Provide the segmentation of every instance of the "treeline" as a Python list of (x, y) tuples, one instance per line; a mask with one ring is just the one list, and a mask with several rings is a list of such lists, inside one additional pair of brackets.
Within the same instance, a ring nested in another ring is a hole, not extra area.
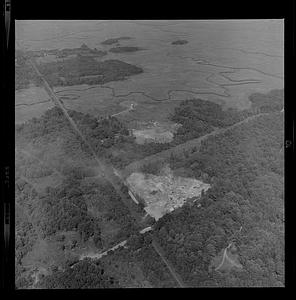
[[(29, 65), (28, 60), (33, 57), (42, 57), (46, 53), (56, 55), (60, 57), (65, 57), (69, 55), (76, 54), (77, 56), (73, 58), (68, 58), (64, 60), (60, 61), (45, 63), (39, 63), (38, 68), (45, 77), (49, 84), (53, 86), (62, 86), (84, 84), (103, 84), (112, 81), (124, 80), (127, 77), (133, 75), (138, 74), (143, 72), (142, 68), (133, 65), (119, 60), (109, 60), (98, 62), (94, 57), (106, 55), (107, 51), (100, 51), (96, 49), (91, 49), (86, 46), (80, 48), (68, 49), (45, 51), (47, 50), (35, 51), (28, 51), (24, 52), (17, 49), (15, 56), (16, 57), (15, 74), (15, 89), (27, 88), (31, 84), (38, 86), (40, 85), (40, 80), (31, 66)], [(132, 51), (129, 49), (125, 51)]]
[(100, 43), (103, 45), (110, 45), (118, 43), (121, 40), (128, 40), (132, 39), (131, 37), (124, 36), (117, 38), (111, 38), (106, 40)]
[[(70, 55), (83, 55), (87, 56), (88, 55), (92, 56), (101, 57), (107, 54), (107, 53), (108, 52), (99, 50), (96, 48), (92, 49), (87, 46), (86, 44), (82, 44), (81, 47), (77, 48), (67, 48), (59, 50), (57, 50), (55, 54), (58, 58), (61, 57), (66, 57)], [(45, 49), (44, 53), (48, 53)]]
[(118, 60), (108, 60), (99, 62), (92, 57), (78, 55), (77, 57), (68, 59), (62, 61), (46, 63), (41, 63), (38, 67), (40, 71), (45, 77), (48, 82), (53, 86), (84, 84), (103, 84), (111, 81), (122, 80), (126, 77), (144, 72), (141, 68)]
[(247, 113), (242, 113), (232, 109), (224, 110), (222, 109), (221, 105), (209, 101), (198, 99), (184, 100), (179, 106), (175, 108), (174, 114), (171, 116), (171, 120), (182, 125), (178, 130), (176, 134), (176, 139), (186, 140), (199, 137), (208, 133), (212, 131), (216, 127), (226, 127), (234, 124), (240, 121), (245, 117), (246, 117)]
[(134, 52), (141, 50), (142, 50), (141, 48), (137, 47), (125, 46), (121, 46), (123, 47), (116, 47), (109, 49), (109, 52), (116, 53)]
[(186, 44), (189, 42), (186, 40), (178, 40), (174, 41), (170, 44), (175, 45), (181, 45)]
[[(176, 163), (171, 162), (171, 168), (188, 168), (198, 176), (201, 171), (208, 174), (212, 187), (207, 193), (203, 194), (200, 201), (201, 207), (186, 205), (180, 209), (160, 219), (157, 223), (156, 236), (164, 249), (169, 260), (173, 263), (187, 285), (198, 287), (203, 286), (284, 286), (284, 244), (283, 155), (281, 151), (283, 136), (283, 115), (277, 112), (269, 115), (261, 116), (256, 119), (217, 136), (209, 138), (203, 142), (199, 154), (195, 153), (184, 160)], [(213, 258), (224, 248), (228, 245), (233, 240), (238, 249), (240, 263), (244, 266), (242, 270), (233, 270), (225, 276), (218, 271), (210, 272), (208, 268)]]
[(230, 126), (252, 115), (259, 113), (273, 112), (282, 110), (284, 93), (283, 89), (279, 90), (271, 90), (268, 94), (255, 93), (249, 96), (252, 108), (240, 111), (233, 109), (223, 110), (221, 105), (212, 102), (199, 99), (184, 100), (174, 111), (170, 118), (174, 122), (182, 124), (182, 127), (178, 128), (177, 132), (175, 135), (173, 143), (176, 144), (183, 142), (190, 139), (197, 138), (206, 134), (217, 128), (221, 128)]
[(250, 96), (249, 99), (250, 100), (252, 104), (252, 108), (256, 111), (265, 113), (268, 112), (273, 112), (282, 110), (284, 106), (284, 90), (282, 89), (276, 89), (278, 90), (273, 90), (266, 94), (259, 93), (255, 93)]

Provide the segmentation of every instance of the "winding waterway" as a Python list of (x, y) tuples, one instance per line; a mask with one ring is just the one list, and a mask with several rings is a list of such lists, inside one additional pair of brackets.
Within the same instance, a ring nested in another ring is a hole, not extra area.
[[(80, 46), (83, 42), (89, 46), (108, 51), (110, 47), (101, 45), (103, 40), (123, 36), (131, 36), (130, 40), (119, 41), (122, 46), (134, 46), (143, 47), (147, 51), (132, 53), (110, 53), (103, 59), (118, 59), (142, 67), (144, 71), (142, 74), (130, 77), (125, 80), (101, 85), (64, 87), (54, 88), (67, 108), (79, 109), (83, 106), (97, 105), (98, 101), (106, 101), (115, 106), (127, 100), (145, 109), (145, 105), (163, 103), (197, 97), (212, 101), (221, 101), (228, 105), (243, 109), (249, 107), (248, 95), (252, 92), (264, 92), (274, 88), (282, 88), (283, 82), (283, 49), (282, 23), (273, 21), (251, 22), (233, 22), (185, 21), (179, 20), (170, 22), (158, 21), (153, 22), (145, 21), (131, 21), (59, 22), (52, 27), (50, 22), (39, 22), (37, 28), (34, 22), (20, 22), (16, 29), (17, 38), (31, 49), (54, 49)], [(47, 109), (48, 97), (33, 96), (31, 100), (22, 101), (22, 91), (17, 91), (16, 96), (16, 122), (33, 117), (36, 113)], [(170, 43), (180, 38), (188, 40), (188, 44), (175, 46)], [(118, 107), (112, 114), (121, 112), (122, 108)], [(139, 100), (133, 101), (134, 97)]]

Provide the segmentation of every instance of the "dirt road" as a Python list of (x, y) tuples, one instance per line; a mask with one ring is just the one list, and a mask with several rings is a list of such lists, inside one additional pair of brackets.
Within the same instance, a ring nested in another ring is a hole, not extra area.
[(268, 113), (258, 113), (260, 114), (253, 115), (245, 119), (226, 128), (222, 128), (216, 129), (209, 133), (201, 137), (190, 140), (171, 148), (146, 157), (140, 160), (133, 162), (125, 167), (122, 172), (123, 176), (125, 177), (135, 171), (140, 169), (144, 165), (148, 163), (155, 162), (159, 162), (164, 160), (168, 160), (172, 155), (180, 156), (180, 152), (181, 153), (186, 150), (187, 151), (195, 147), (199, 150), (202, 141), (207, 139), (208, 137), (217, 135), (223, 133), (232, 129), (240, 125), (248, 122), (260, 116), (270, 114)]
[[(36, 66), (34, 61), (30, 59), (29, 61), (35, 71), (42, 82), (45, 89), (52, 100), (62, 111), (70, 123), (74, 130), (79, 136), (82, 140), (87, 146), (95, 159), (103, 175), (110, 183), (114, 188), (122, 200), (129, 210), (139, 228), (141, 229), (142, 223), (141, 223), (143, 215), (142, 217), (137, 211), (137, 206), (129, 196), (124, 194), (121, 189), (121, 183), (118, 178), (114, 172), (112, 167), (107, 165), (102, 159), (99, 159), (96, 153), (92, 147), (88, 142), (66, 110), (45, 79)], [(176, 273), (171, 265), (167, 261), (162, 253), (161, 248), (154, 239), (152, 245), (161, 258), (167, 266), (171, 274), (175, 279), (180, 287), (182, 283), (180, 277)]]

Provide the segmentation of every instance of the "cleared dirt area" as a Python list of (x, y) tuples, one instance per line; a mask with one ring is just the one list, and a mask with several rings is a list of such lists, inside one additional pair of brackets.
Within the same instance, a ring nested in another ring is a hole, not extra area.
[(174, 134), (179, 126), (177, 125), (179, 124), (170, 124), (154, 122), (150, 122), (150, 123), (143, 124), (141, 129), (133, 129), (133, 134), (136, 138), (136, 143), (141, 144), (149, 143), (153, 142), (160, 143), (168, 143), (172, 141), (174, 136)]
[(198, 180), (191, 178), (186, 178), (178, 176), (174, 176), (169, 167), (164, 168), (159, 176), (150, 174), (136, 173), (132, 173), (126, 180), (131, 190), (142, 199), (144, 200), (147, 206), (145, 208), (146, 212), (157, 220), (167, 213), (172, 211), (178, 207), (181, 207), (187, 199), (192, 198), (198, 199), (202, 191), (205, 191), (210, 188), (210, 185)]

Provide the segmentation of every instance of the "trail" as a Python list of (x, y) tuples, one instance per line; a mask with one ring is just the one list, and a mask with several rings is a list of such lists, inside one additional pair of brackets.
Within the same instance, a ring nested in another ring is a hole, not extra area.
[(120, 112), (116, 113), (110, 116), (113, 117), (114, 117), (124, 113), (126, 113), (133, 110), (134, 109), (134, 105), (136, 104), (132, 103), (129, 108)]
[(218, 267), (215, 268), (215, 271), (219, 270), (224, 263), (226, 258), (233, 266), (234, 266), (238, 268), (241, 268), (242, 266), (233, 261), (227, 254), (227, 249), (231, 247), (232, 243), (230, 243), (224, 250), (224, 251), (223, 255), (222, 260)]
[[(81, 255), (79, 259), (79, 260), (83, 260), (83, 259), (88, 257), (92, 259), (96, 259), (97, 260), (108, 254), (109, 251), (113, 251), (121, 247), (123, 247), (126, 245), (127, 241), (128, 240), (125, 240), (108, 249), (102, 252), (97, 253), (85, 254)], [(153, 229), (149, 226), (139, 231), (140, 234), (143, 234)]]
[(222, 260), (219, 266), (214, 269), (217, 270), (224, 264), (225, 259), (227, 255), (227, 250), (232, 244), (231, 242), (225, 249), (224, 251)]

